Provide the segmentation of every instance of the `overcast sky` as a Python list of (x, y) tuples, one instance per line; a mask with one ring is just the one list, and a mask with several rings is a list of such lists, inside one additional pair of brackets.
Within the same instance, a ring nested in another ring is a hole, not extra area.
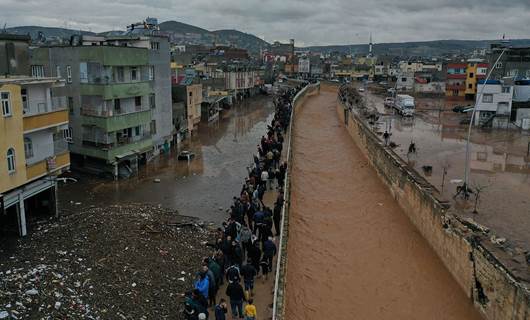
[(367, 43), (371, 31), (375, 42), (395, 42), (449, 39), (498, 39), (504, 33), (510, 38), (530, 38), (530, 0), (329, 0), (325, 1), (307, 0), (0, 0), (0, 24), (9, 26), (34, 25), (64, 27), (100, 32), (115, 29), (124, 29), (126, 25), (143, 19), (147, 16), (157, 17), (161, 21), (174, 20), (198, 26), (209, 30), (224, 29), (235, 29), (256, 35), (269, 42), (295, 38), (298, 46), (361, 43)]

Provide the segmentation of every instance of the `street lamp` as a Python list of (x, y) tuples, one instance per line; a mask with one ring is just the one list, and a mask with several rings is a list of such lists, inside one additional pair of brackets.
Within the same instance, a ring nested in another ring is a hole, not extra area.
[(473, 125), (478, 102), (481, 100), (487, 83), (493, 71), (503, 55), (509, 48), (505, 47), (503, 49), (488, 73), (480, 92), (475, 101), (475, 104), (472, 113), (469, 125), (468, 130), (466, 145), (465, 173), (464, 174), (464, 183), (461, 190), (463, 190), (464, 196), (467, 200), (469, 187), (470, 165), (470, 153), (471, 149), (470, 140), (472, 127)]

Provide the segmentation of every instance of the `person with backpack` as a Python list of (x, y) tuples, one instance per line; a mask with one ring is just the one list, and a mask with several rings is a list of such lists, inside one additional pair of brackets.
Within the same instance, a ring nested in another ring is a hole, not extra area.
[(245, 291), (248, 292), (248, 297), (253, 296), (254, 282), (257, 272), (256, 268), (253, 266), (250, 260), (248, 260), (246, 264), (241, 268), (241, 274), (243, 278)]
[(243, 309), (244, 291), (241, 285), (237, 282), (232, 282), (228, 284), (225, 294), (230, 298), (231, 313), (233, 318), (240, 317), (238, 318), (243, 319)]

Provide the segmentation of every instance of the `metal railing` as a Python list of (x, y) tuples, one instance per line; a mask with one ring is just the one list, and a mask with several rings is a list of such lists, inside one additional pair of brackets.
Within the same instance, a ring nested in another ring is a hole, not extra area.
[(273, 320), (283, 320), (283, 316), (285, 305), (285, 299), (284, 295), (285, 289), (285, 282), (287, 262), (287, 258), (288, 220), (290, 201), (290, 189), (292, 158), (292, 135), (295, 111), (301, 98), (305, 96), (309, 93), (319, 88), (320, 83), (308, 85), (301, 90), (294, 98), (292, 102), (292, 106), (289, 129), (288, 130), (287, 153), (287, 167), (286, 176), (284, 184), (284, 189), (285, 201), (282, 209), (281, 220), (280, 235), (276, 265), (273, 302)]
[(126, 107), (118, 109), (114, 109), (106, 110), (101, 107), (97, 107), (85, 106), (81, 107), (81, 114), (85, 116), (104, 117), (111, 117), (120, 115), (124, 115), (138, 112), (147, 111), (151, 109), (150, 105), (141, 105), (139, 106), (135, 106), (131, 108)]
[(67, 96), (60, 96), (58, 97), (53, 97), (49, 100), (45, 99), (29, 99), (23, 102), (23, 108), (24, 116), (32, 116), (45, 113), (63, 110), (67, 108)]

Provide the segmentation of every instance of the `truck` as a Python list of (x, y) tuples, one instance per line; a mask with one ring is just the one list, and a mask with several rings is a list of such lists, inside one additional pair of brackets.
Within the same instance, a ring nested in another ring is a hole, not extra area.
[(404, 116), (413, 116), (414, 114), (415, 106), (415, 102), (413, 97), (409, 95), (404, 95), (400, 94), (396, 96), (394, 103), (394, 107), (398, 112), (400, 114)]

